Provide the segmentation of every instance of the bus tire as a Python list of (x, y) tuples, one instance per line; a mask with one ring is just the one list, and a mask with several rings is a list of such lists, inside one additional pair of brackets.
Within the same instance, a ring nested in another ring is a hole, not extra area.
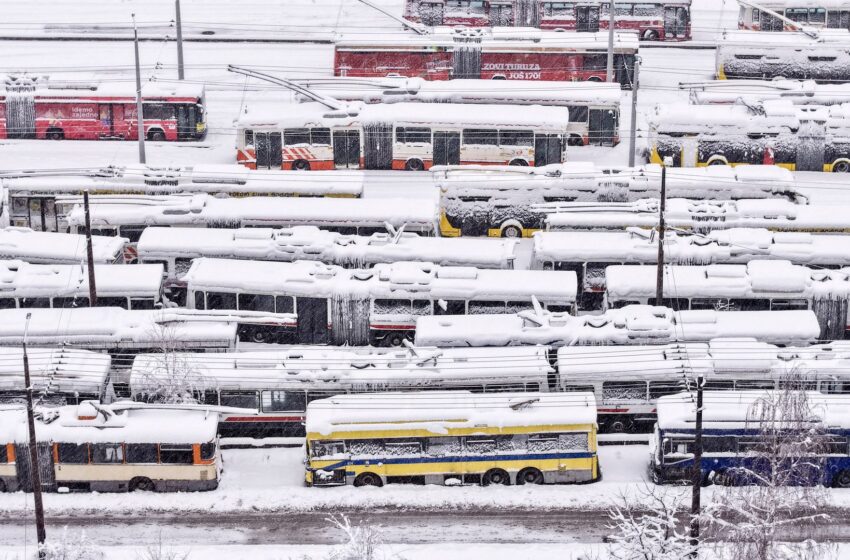
[(729, 164), (726, 159), (721, 156), (713, 156), (709, 160), (707, 164), (709, 166), (719, 166), (723, 165), (724, 166)]
[(498, 485), (510, 485), (510, 477), (507, 472), (501, 469), (491, 469), (485, 473), (481, 480), (483, 486)]
[(1, 480), (0, 481), (0, 493), (4, 493), (8, 490), (7, 489), (5, 481)]
[(527, 160), (517, 158), (517, 159), (512, 160), (509, 165), (512, 166), (517, 166), (526, 167), (529, 165)]
[(381, 477), (374, 473), (366, 472), (367, 473), (362, 473), (355, 478), (354, 483), (354, 487), (362, 487), (366, 486), (383, 487), (383, 482)]
[(632, 431), (632, 424), (630, 420), (626, 418), (614, 418), (605, 423), (606, 432), (611, 433), (626, 433)]
[(583, 138), (580, 136), (575, 134), (571, 134), (567, 140), (567, 145), (571, 147), (583, 146), (584, 144)]
[(599, 83), (603, 81), (602, 80), (600, 77), (596, 76), (590, 76), (587, 81), (590, 82), (595, 82)]
[(832, 482), (832, 486), (836, 488), (850, 488), (850, 470), (843, 470), (834, 477)]
[(57, 128), (51, 128), (46, 131), (46, 138), (53, 140), (60, 140), (64, 139), (64, 130)]
[(544, 483), (544, 478), (543, 474), (539, 469), (531, 467), (522, 469), (517, 475), (516, 480), (516, 485), (532, 484), (539, 485)]
[(271, 341), (271, 335), (268, 329), (262, 328), (256, 328), (251, 332), (250, 337), (251, 342), (258, 343), (267, 343)]
[(309, 171), (311, 168), (310, 164), (308, 161), (301, 159), (292, 162), (292, 169), (298, 171)]
[(165, 141), (166, 137), (164, 131), (158, 129), (154, 129), (149, 131), (147, 135), (147, 139), (151, 141)]
[(647, 30), (644, 35), (644, 39), (651, 41), (656, 41), (659, 39), (659, 35), (658, 31), (654, 30)]
[(832, 170), (835, 173), (846, 173), (850, 172), (850, 161), (842, 160), (834, 163)]
[(402, 333), (396, 332), (392, 332), (383, 338), (381, 342), (383, 346), (395, 348), (403, 346), (404, 342), (407, 337)]
[(501, 233), (501, 237), (505, 238), (516, 239), (520, 239), (522, 236), (522, 227), (515, 225), (507, 225), (502, 228)]
[(415, 158), (407, 160), (405, 166), (405, 170), (410, 171), (423, 171), (425, 168), (424, 162), (421, 159)]
[(132, 478), (128, 486), (129, 492), (141, 491), (150, 492), (154, 492), (156, 489), (155, 485), (151, 479), (143, 477)]

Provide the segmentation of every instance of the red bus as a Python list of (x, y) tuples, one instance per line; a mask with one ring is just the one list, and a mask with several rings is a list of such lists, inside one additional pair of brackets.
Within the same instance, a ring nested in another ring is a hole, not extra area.
[[(75, 139), (85, 140), (114, 139), (136, 140), (138, 133), (136, 94), (135, 83), (86, 84), (76, 83), (50, 83), (36, 79), (13, 78), (6, 81), (5, 91), (0, 91), (0, 138)], [(148, 140), (159, 141), (201, 140), (206, 135), (206, 118), (204, 104), (204, 87), (198, 85), (149, 83), (142, 86), (145, 136)]]
[[(406, 0), (404, 18), (430, 26), (472, 26), (476, 27), (497, 26), (527, 26), (548, 29), (593, 32), (608, 28), (610, 4), (601, 0), (564, 1), (530, 0)], [(616, 0), (615, 5), (615, 29), (637, 31), (641, 39), (650, 40), (681, 41), (691, 39), (690, 0), (665, 0), (654, 2), (638, 0)]]
[[(429, 80), (465, 79), (495, 79), (549, 81), (606, 81), (608, 33), (566, 34), (553, 31), (525, 30), (520, 35), (517, 30), (499, 29), (469, 29), (449, 30), (439, 29), (433, 34), (407, 38), (381, 37), (340, 41), (335, 46), (335, 76), (348, 77), (381, 77), (394, 76), (417, 77)], [(615, 79), (625, 90), (631, 87), (635, 57), (638, 50), (638, 34), (618, 32), (615, 36)]]

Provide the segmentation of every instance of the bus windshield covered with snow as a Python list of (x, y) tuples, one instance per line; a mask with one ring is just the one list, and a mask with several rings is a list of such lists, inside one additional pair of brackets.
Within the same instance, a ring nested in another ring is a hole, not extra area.
[(401, 481), (425, 484), (470, 483), (493, 485), (594, 482), (600, 477), (596, 446), (596, 404), (591, 394), (579, 392), (567, 394), (528, 393), (475, 394), (464, 392), (424, 392), (336, 396), (311, 402), (307, 407), (306, 426), (306, 483), (311, 486), (353, 485), (358, 486), (378, 486)]

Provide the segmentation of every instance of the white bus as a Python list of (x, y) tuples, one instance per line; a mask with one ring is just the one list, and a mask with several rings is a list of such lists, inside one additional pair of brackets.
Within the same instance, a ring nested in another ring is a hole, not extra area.
[(137, 245), (138, 259), (140, 263), (160, 263), (164, 265), (169, 282), (174, 283), (187, 271), (193, 258), (206, 257), (292, 262), (299, 260), (312, 260), (352, 268), (367, 268), (379, 263), (406, 261), (432, 262), (442, 266), (468, 266), (491, 269), (513, 269), (517, 254), (517, 240), (451, 239), (421, 236), (415, 233), (375, 233), (370, 236), (347, 235), (320, 229), (314, 226), (295, 226), (281, 229), (261, 228), (217, 229), (211, 228), (149, 227), (144, 230)]
[(850, 102), (850, 84), (818, 83), (812, 80), (790, 80), (786, 79), (758, 80), (732, 79), (684, 83), (680, 84), (680, 89), (687, 90), (692, 104), (702, 105), (719, 104), (731, 104), (745, 102), (751, 106), (767, 100), (786, 100), (796, 105), (834, 105)]
[(482, 270), (466, 267), (442, 267), (431, 263), (403, 262), (376, 265), (370, 269), (349, 269), (307, 261), (291, 263), (201, 258), (195, 260), (183, 279), (187, 287), (187, 306), (199, 310), (234, 310), (297, 315), (297, 324), (282, 324), (276, 329), (256, 330), (257, 341), (275, 340), (311, 344), (332, 342), (338, 344), (399, 346), (407, 339), (413, 339), (417, 317), (434, 315), (503, 314), (533, 308), (533, 297), (550, 310), (574, 311), (576, 290), (575, 273), (569, 272), (513, 270)]
[[(86, 236), (32, 230), (24, 227), (10, 227), (0, 229), (0, 260), (20, 260), (35, 264), (79, 264), (87, 261)], [(128, 239), (109, 236), (92, 236), (92, 244), (93, 262), (100, 264), (116, 264), (124, 261), (123, 248)]]
[[(294, 347), (281, 350), (212, 354), (176, 354), (173, 359), (187, 367), (190, 384), (199, 402), (219, 406), (258, 409), (257, 415), (223, 414), (218, 433), (225, 437), (303, 436), (306, 405), (314, 400), (340, 394), (370, 392), (462, 389), (476, 392), (533, 391), (548, 392), (554, 370), (549, 361), (548, 349), (544, 347), (510, 348), (470, 348), (448, 349), (425, 348), (384, 350), (331, 347)], [(130, 375), (130, 394), (138, 400), (154, 400), (172, 376), (160, 355), (149, 354), (136, 357)]]
[[(70, 490), (99, 492), (168, 491), (191, 491), (214, 490), (218, 485), (222, 466), (216, 436), (219, 415), (203, 409), (172, 409), (128, 403), (104, 404), (90, 399), (77, 405), (54, 408), (37, 417), (35, 426), (41, 487), (46, 491)], [(0, 491), (32, 491), (33, 486), (25, 409), (21, 407), (0, 409)]]
[(803, 26), (813, 28), (850, 29), (850, 7), (845, 0), (760, 0), (758, 4), (762, 9), (742, 4), (739, 12), (738, 27), (742, 30), (779, 32), (786, 31), (799, 31), (795, 27), (782, 21), (770, 12), (778, 14)]
[(425, 170), (434, 165), (463, 164), (493, 164), (525, 166), (539, 166), (564, 161), (566, 141), (569, 137), (569, 110), (564, 107), (481, 105), (438, 103), (353, 104), (346, 110), (330, 110), (320, 103), (306, 103), (269, 115), (246, 115), (237, 122), (237, 162), (252, 169), (316, 170), (347, 169)]
[[(111, 359), (109, 355), (92, 351), (63, 347), (45, 347), (43, 348), (29, 348), (28, 356), (31, 384), (34, 396), (38, 403), (45, 405), (56, 405), (75, 404), (87, 399), (100, 399), (106, 390), (109, 382)], [(0, 403), (13, 402), (23, 404), (26, 394), (23, 370), (23, 349), (12, 347), (0, 347)]]

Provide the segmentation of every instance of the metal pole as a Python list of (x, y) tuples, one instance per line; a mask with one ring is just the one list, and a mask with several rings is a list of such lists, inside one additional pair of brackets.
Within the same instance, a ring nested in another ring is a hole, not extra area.
[(183, 45), (182, 27), (181, 16), (180, 0), (175, 0), (176, 21), (177, 47), (178, 77), (178, 80), (184, 80), (185, 77), (184, 72)]
[(609, 23), (608, 46), (607, 64), (606, 73), (606, 82), (614, 82), (614, 49), (615, 27), (615, 0), (610, 0), (609, 5)]
[(663, 298), (663, 292), (664, 282), (663, 278), (664, 264), (664, 242), (666, 227), (665, 221), (666, 199), (666, 173), (667, 169), (665, 165), (662, 167), (661, 186), (659, 213), (659, 233), (657, 257), (657, 272), (656, 295), (655, 305), (661, 305)]
[(87, 261), (90, 307), (95, 307), (97, 304), (97, 295), (94, 266), (93, 249), (91, 230), (91, 226), (89, 200), (89, 193), (86, 189), (83, 194), (87, 249)]
[(636, 128), (637, 122), (637, 105), (639, 85), (639, 78), (641, 59), (638, 55), (635, 59), (633, 84), (631, 93), (632, 97), (631, 112), (630, 133), (629, 154), (628, 165), (631, 167), (635, 166), (635, 160), (636, 140), (637, 132)]
[(701, 507), (701, 496), (702, 474), (701, 463), (703, 451), (702, 444), (703, 420), (703, 376), (697, 377), (697, 395), (694, 451), (694, 462), (692, 468), (692, 500), (691, 509), (690, 532), (691, 556), (696, 558), (698, 550), (700, 538), (700, 522), (699, 518)]
[(31, 313), (27, 313), (24, 334), (22, 344), (23, 357), (24, 379), (26, 394), (27, 420), (28, 424), (29, 440), (28, 444), (30, 457), (30, 475), (33, 487), (37, 536), (39, 547), (38, 557), (43, 560), (46, 556), (46, 551), (42, 548), (46, 541), (46, 534), (42, 496), (41, 480), (39, 466), (36, 434), (35, 427), (33, 399), (28, 357), (26, 344)]
[(135, 19), (135, 14), (132, 15), (134, 34), (135, 64), (136, 90), (137, 124), (137, 128), (139, 152), (139, 161), (142, 165), (146, 163), (145, 148), (145, 139), (143, 115), (142, 90), (141, 82), (140, 63), (138, 32)]

